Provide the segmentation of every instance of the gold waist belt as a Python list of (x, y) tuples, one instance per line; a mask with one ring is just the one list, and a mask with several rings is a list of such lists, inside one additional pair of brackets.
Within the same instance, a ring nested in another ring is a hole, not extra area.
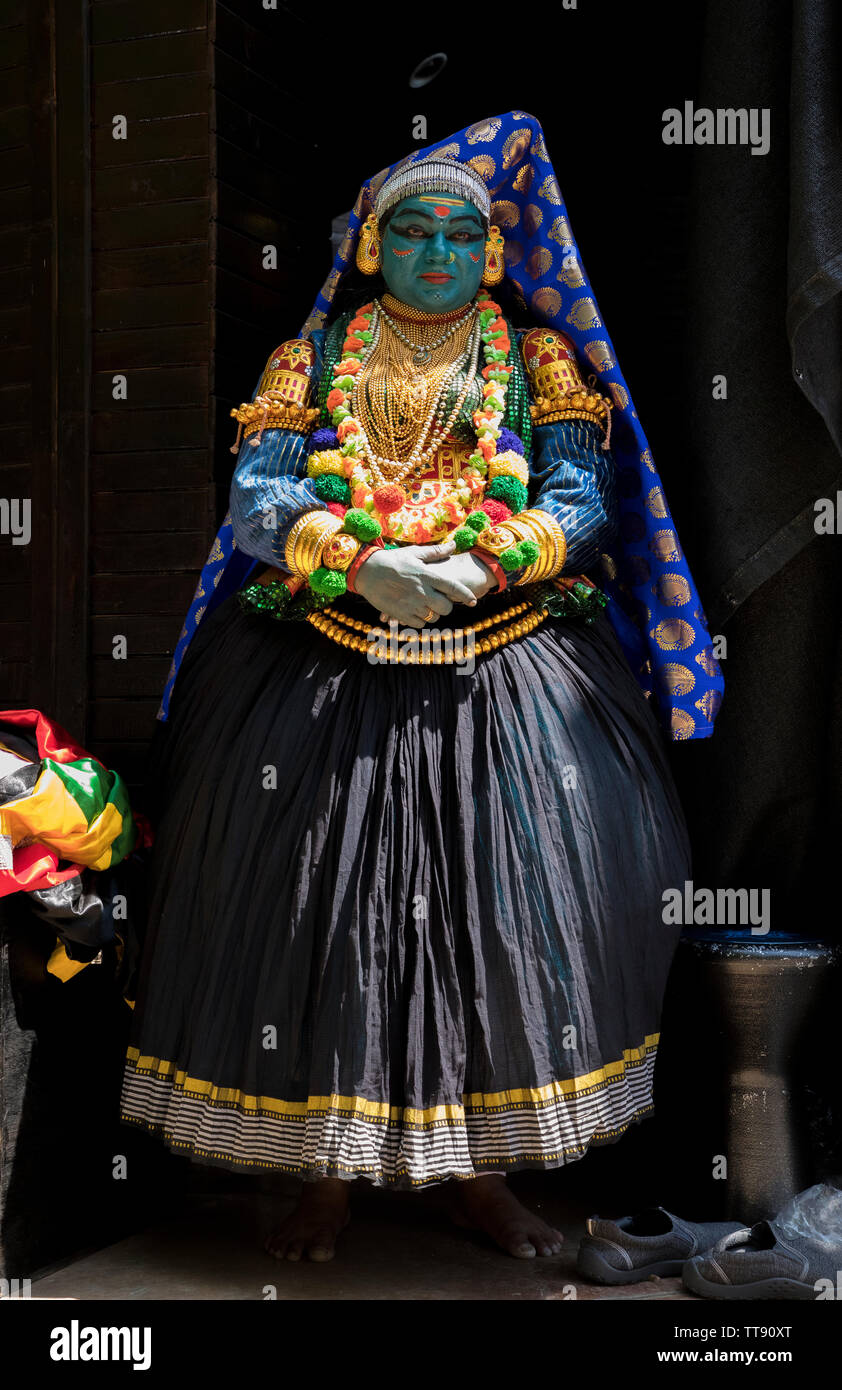
[(505, 646), (513, 640), (532, 632), (547, 616), (545, 611), (533, 609), (529, 602), (521, 602), (472, 625), (460, 629), (441, 628), (409, 629), (401, 627), (401, 633), (412, 632), (417, 640), (417, 645), (402, 637), (402, 647), (393, 652), (388, 629), (382, 625), (357, 620), (329, 606), (308, 615), (307, 620), (322, 634), (346, 648), (365, 655), (381, 633), (380, 642), (386, 649), (384, 660), (390, 664), (451, 664), (463, 661), (466, 655), (487, 653)]

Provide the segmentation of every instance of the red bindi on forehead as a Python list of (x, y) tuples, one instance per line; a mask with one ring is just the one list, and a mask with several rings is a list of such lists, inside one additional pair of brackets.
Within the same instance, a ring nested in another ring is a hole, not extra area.
[(438, 217), (445, 218), (450, 215), (451, 209), (443, 206), (435, 206), (434, 211)]

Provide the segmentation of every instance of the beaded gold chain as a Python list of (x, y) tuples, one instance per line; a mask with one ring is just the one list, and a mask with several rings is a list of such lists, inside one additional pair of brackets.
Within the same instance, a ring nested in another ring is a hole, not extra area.
[[(456, 659), (453, 642), (460, 651), (459, 643), (470, 637), (474, 639), (476, 652), (483, 655), (505, 646), (510, 642), (535, 630), (547, 616), (543, 609), (534, 609), (529, 601), (519, 603), (504, 611), (468, 627), (451, 631), (451, 641), (442, 647), (440, 636), (438, 650), (415, 654), (411, 647), (398, 651), (396, 658), (386, 657), (388, 664), (453, 664)], [(318, 612), (309, 614), (307, 620), (322, 634), (345, 648), (361, 653), (368, 653), (373, 634), (379, 632), (386, 634), (384, 629), (375, 624), (354, 619), (329, 606)], [(493, 627), (498, 629), (479, 639), (478, 634)]]
[[(361, 426), (362, 450), (377, 482), (402, 482), (424, 470), (439, 444), (445, 439), (463, 405), (477, 372), (480, 337), (475, 305), (441, 337), (441, 324), (435, 320), (413, 325), (421, 343), (396, 330), (379, 305), (375, 308), (371, 348), (353, 386), (351, 409)], [(458, 372), (468, 366), (458, 398), (445, 424), (434, 426), (445, 395)], [(425, 366), (414, 361), (418, 347), (423, 345), (430, 360)]]

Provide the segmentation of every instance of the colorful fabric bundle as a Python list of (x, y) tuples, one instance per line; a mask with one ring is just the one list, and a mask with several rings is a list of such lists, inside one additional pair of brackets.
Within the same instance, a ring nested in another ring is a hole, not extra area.
[[(64, 730), (35, 710), (0, 712), (0, 749), (6, 753), (4, 778), (0, 779), (0, 835), (11, 839), (12, 847), (37, 840), (61, 859), (96, 869), (105, 869), (119, 862), (135, 845), (139, 834), (132, 815), (125, 786), (118, 773), (111, 772), (68, 737)], [(0, 884), (0, 894), (9, 890)]]
[(95, 957), (103, 945), (114, 938), (112, 914), (96, 891), (96, 873), (111, 870), (133, 851), (151, 844), (151, 831), (143, 818), (132, 814), (124, 781), (72, 740), (59, 725), (35, 710), (0, 711), (0, 898), (19, 892), (27, 893), (36, 915), (54, 926), (59, 942), (47, 969), (65, 980)]

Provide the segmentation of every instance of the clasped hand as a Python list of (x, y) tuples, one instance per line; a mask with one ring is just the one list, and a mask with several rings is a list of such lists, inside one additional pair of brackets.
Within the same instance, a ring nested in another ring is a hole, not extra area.
[(417, 545), (374, 550), (358, 570), (355, 588), (379, 613), (382, 621), (395, 620), (407, 626), (421, 628), (433, 620), (430, 615), (445, 616), (451, 612), (454, 602), (474, 606), (478, 598), (496, 586), (494, 575), (482, 561), (468, 552), (455, 553), (455, 542), (449, 541), (436, 544)]

